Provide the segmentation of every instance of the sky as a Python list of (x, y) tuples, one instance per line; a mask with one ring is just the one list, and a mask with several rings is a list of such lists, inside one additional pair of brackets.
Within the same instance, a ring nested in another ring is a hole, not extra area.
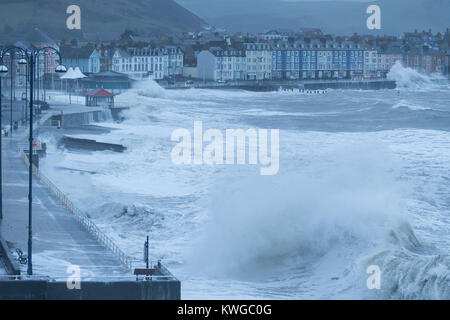
[[(258, 32), (274, 29), (293, 30), (306, 27), (319, 28), (326, 32), (344, 35), (360, 33), (399, 35), (406, 31), (423, 30), (430, 29), (443, 32), (450, 24), (448, 17), (450, 10), (450, 0), (314, 0), (175, 0), (180, 4), (207, 21), (211, 25), (231, 31)], [(372, 31), (366, 28), (366, 20), (368, 19), (367, 8), (370, 4), (378, 4), (381, 9), (382, 29)]]

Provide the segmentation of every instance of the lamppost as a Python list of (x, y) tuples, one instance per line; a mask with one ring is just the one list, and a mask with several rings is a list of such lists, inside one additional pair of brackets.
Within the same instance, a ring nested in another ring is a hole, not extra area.
[[(25, 58), (21, 58), (18, 63), (21, 65), (29, 64), (30, 72), (29, 76), (30, 86), (30, 96), (29, 111), (30, 115), (29, 122), (29, 148), (28, 152), (29, 166), (29, 189), (28, 200), (29, 204), (28, 207), (28, 263), (27, 274), (32, 276), (32, 185), (33, 163), (33, 104), (34, 66), (39, 53), (47, 51), (52, 51), (58, 55), (60, 61), (62, 61), (59, 51), (52, 47), (43, 47), (38, 49), (28, 50), (14, 46), (12, 46), (5, 49), (4, 52), (7, 52), (11, 50), (15, 50), (20, 51)], [(66, 68), (62, 65), (58, 65), (55, 69), (55, 72), (62, 73), (66, 72)]]
[(8, 68), (7, 67), (3, 65), (3, 52), (4, 51), (0, 50), (0, 222), (3, 218), (2, 191), (2, 138), (3, 134), (2, 123), (2, 76), (6, 74), (8, 72)]
[(13, 102), (13, 65), (14, 55), (10, 54), (10, 71), (9, 69), (10, 75), (10, 135), (12, 138), (13, 130), (13, 106), (12, 108)]

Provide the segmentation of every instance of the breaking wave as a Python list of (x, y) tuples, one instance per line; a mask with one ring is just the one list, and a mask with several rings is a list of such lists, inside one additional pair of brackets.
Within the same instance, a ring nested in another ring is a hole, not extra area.
[[(69, 167), (83, 165), (85, 170), (97, 170), (97, 175), (74, 175), (66, 184), (83, 186), (69, 192), (80, 202), (88, 198), (99, 205), (89, 209), (91, 218), (134, 257), (141, 257), (141, 241), (148, 233), (152, 238), (152, 255), (172, 263), (171, 268), (184, 282), (184, 295), (197, 297), (207, 291), (227, 297), (243, 297), (248, 289), (248, 297), (330, 298), (450, 299), (450, 259), (447, 252), (440, 252), (418, 237), (408, 222), (404, 199), (418, 197), (402, 194), (417, 186), (411, 181), (398, 182), (396, 162), (388, 156), (390, 152), (376, 142), (372, 143), (366, 132), (358, 133), (367, 144), (348, 147), (352, 139), (345, 133), (344, 146), (326, 134), (315, 133), (317, 140), (309, 140), (303, 131), (283, 139), (285, 162), (281, 166), (283, 171), (273, 177), (259, 177), (239, 170), (219, 168), (174, 168), (169, 160), (170, 134), (174, 127), (192, 125), (192, 118), (197, 117), (219, 127), (234, 124), (235, 119), (229, 114), (249, 117), (261, 115), (284, 128), (278, 116), (313, 115), (337, 115), (342, 112), (329, 107), (337, 92), (344, 102), (343, 110), (349, 110), (347, 105), (367, 106), (359, 91), (330, 91), (330, 95), (319, 95), (324, 99), (314, 112), (287, 103), (294, 100), (299, 106), (315, 101), (309, 98), (273, 93), (255, 93), (237, 90), (164, 90), (151, 79), (116, 97), (116, 101), (130, 107), (122, 124), (107, 124), (113, 129), (109, 135), (127, 145), (128, 151), (120, 156), (108, 154), (89, 156), (71, 155), (59, 160)], [(434, 79), (398, 65), (391, 71), (390, 77), (397, 77), (401, 89), (418, 91), (439, 88)], [(407, 98), (401, 100), (384, 93), (382, 103), (389, 108), (407, 108), (413, 110), (427, 110), (426, 106), (437, 107), (434, 101), (425, 101), (430, 95), (408, 93)], [(366, 267), (375, 264), (382, 270), (382, 290), (369, 291), (366, 287)], [(408, 131), (405, 145), (417, 146), (415, 141), (428, 141), (422, 135)], [(103, 191), (104, 198), (85, 194), (93, 186)], [(398, 148), (398, 142), (388, 135), (385, 141)], [(414, 163), (413, 167), (422, 170), (428, 163)], [(363, 116), (372, 119), (379, 114), (367, 112)], [(420, 224), (414, 224), (418, 235), (422, 235)], [(378, 102), (378, 93), (368, 93)], [(326, 149), (332, 144), (337, 150)], [(308, 139), (307, 145), (298, 142)], [(248, 285), (256, 277), (259, 281)]]
[[(395, 161), (377, 161), (379, 154), (386, 154), (384, 148), (356, 146), (344, 152), (332, 153), (339, 158), (335, 164), (323, 163), (311, 165), (301, 170), (294, 169), (290, 172), (273, 177), (256, 177), (234, 183), (227, 181), (220, 185), (211, 205), (211, 219), (207, 224), (192, 258), (196, 269), (216, 277), (223, 277), (251, 279), (271, 273), (282, 265), (290, 265), (300, 269), (311, 266), (311, 275), (305, 278), (314, 277), (314, 271), (325, 266), (326, 270), (320, 270), (322, 284), (317, 285), (327, 286), (332, 277), (341, 289), (352, 285), (351, 291), (362, 290), (361, 298), (369, 295), (365, 283), (367, 265), (378, 264), (383, 272), (384, 290), (379, 294), (386, 294), (385, 298), (450, 298), (450, 271), (449, 257), (426, 249), (417, 238), (404, 215), (403, 193), (409, 188), (396, 181), (392, 174), (395, 169)], [(342, 296), (342, 292), (334, 292), (334, 298)]]
[(417, 238), (409, 224), (402, 224), (399, 228), (390, 230), (388, 236), (388, 240), (392, 246), (390, 249), (379, 252), (366, 261), (366, 265), (378, 265), (382, 271), (383, 289), (381, 293), (383, 298), (394, 299), (450, 299), (450, 257), (447, 253), (441, 252), (435, 248), (423, 243)]
[(166, 93), (165, 89), (160, 86), (157, 82), (150, 78), (144, 80), (138, 81), (134, 83), (131, 90), (124, 94), (122, 94), (128, 96), (132, 96), (131, 97), (135, 95), (152, 98), (164, 98), (166, 97)]
[(427, 75), (420, 73), (415, 70), (410, 68), (405, 68), (398, 60), (395, 65), (391, 69), (387, 76), (388, 80), (395, 80), (397, 84), (397, 88), (402, 89), (429, 90), (448, 89), (449, 84), (447, 79), (440, 74)]
[(432, 110), (434, 109), (430, 108), (415, 104), (411, 103), (404, 99), (403, 99), (391, 107), (394, 109), (405, 108), (406, 108), (412, 111), (421, 111), (428, 110)]

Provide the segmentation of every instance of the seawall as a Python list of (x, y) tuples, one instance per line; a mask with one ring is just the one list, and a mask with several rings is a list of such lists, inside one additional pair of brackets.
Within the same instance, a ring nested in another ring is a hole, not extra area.
[(80, 289), (69, 289), (66, 281), (36, 280), (12, 280), (0, 281), (0, 300), (180, 300), (181, 285), (179, 280), (166, 280), (162, 281), (156, 280), (124, 281), (113, 281), (109, 282), (95, 281), (80, 281)]
[[(307, 80), (303, 81), (297, 80), (289, 80), (279, 81), (275, 80), (253, 81), (232, 81), (225, 83), (217, 83), (213, 82), (205, 83), (198, 83), (192, 86), (195, 88), (204, 89), (236, 89), (259, 92), (266, 92), (282, 90), (297, 89), (315, 90), (338, 89), (371, 90), (392, 89), (396, 89), (396, 82), (389, 80), (342, 80)], [(163, 87), (166, 89), (188, 89), (190, 88), (183, 85), (169, 85)]]
[(110, 143), (99, 142), (95, 140), (85, 139), (63, 136), (60, 140), (58, 145), (63, 146), (68, 149), (88, 150), (91, 151), (103, 151), (124, 152), (126, 149), (126, 147), (120, 144), (116, 144)]
[(63, 128), (73, 128), (94, 123), (97, 122), (101, 122), (111, 120), (119, 121), (123, 120), (121, 112), (130, 108), (121, 107), (120, 108), (98, 109), (98, 108), (91, 111), (78, 111), (68, 112), (66, 111), (58, 115), (54, 115), (49, 119), (45, 123), (45, 125), (57, 126), (59, 122), (59, 125)]
[(304, 83), (304, 89), (311, 90), (339, 89), (370, 90), (392, 89), (396, 89), (396, 81), (384, 80), (382, 81), (340, 81), (314, 82)]

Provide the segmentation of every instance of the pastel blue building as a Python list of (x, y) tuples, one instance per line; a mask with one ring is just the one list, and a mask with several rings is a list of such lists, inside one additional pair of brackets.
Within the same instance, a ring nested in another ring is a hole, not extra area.
[(313, 48), (298, 48), (289, 47), (285, 48), (277, 48), (272, 51), (272, 75), (273, 79), (295, 80), (318, 79), (341, 79), (357, 77), (363, 75), (364, 67), (364, 51), (360, 49), (326, 48), (321, 49)]

